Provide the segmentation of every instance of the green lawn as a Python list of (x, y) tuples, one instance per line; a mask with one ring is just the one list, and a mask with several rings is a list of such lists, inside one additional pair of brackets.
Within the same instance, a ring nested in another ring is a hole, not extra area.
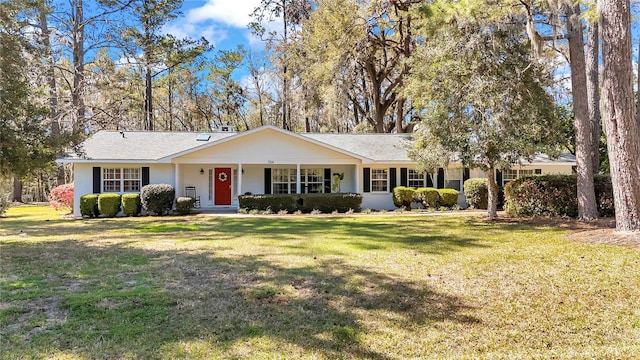
[(67, 220), (46, 207), (12, 207), (0, 222), (0, 358), (203, 358), (306, 358), (317, 359), (354, 358), (387, 359), (424, 358), (530, 358), (615, 359), (634, 358), (640, 354), (640, 249), (577, 243), (565, 239), (566, 231), (547, 227), (485, 222), (479, 215), (426, 216), (395, 215), (316, 217), (303, 216), (230, 218), (202, 216)]

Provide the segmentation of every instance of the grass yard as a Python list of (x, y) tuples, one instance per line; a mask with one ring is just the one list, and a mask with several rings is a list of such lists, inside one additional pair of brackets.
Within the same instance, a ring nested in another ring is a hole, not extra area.
[(323, 359), (346, 358), (391, 359), (420, 358), (454, 359), (467, 358), (507, 359), (524, 358), (618, 359), (633, 358), (640, 355), (640, 248), (571, 242), (565, 230), (539, 225), (487, 222), (477, 215), (427, 216), (378, 215), (366, 216), (213, 217), (205, 216), (64, 220), (49, 208), (24, 206), (10, 209), (0, 223), (0, 359), (47, 358), (72, 359), (134, 358), (255, 359), (301, 358)]

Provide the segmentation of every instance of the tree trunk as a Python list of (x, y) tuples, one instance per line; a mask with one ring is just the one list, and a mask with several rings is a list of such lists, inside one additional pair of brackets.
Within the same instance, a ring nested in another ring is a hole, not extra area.
[(145, 113), (144, 120), (145, 121), (144, 128), (146, 130), (153, 131), (153, 112), (152, 105), (153, 107), (152, 94), (152, 85), (151, 66), (148, 62), (146, 65), (145, 84), (145, 104), (144, 109)]
[(603, 122), (607, 140), (616, 216), (616, 231), (640, 231), (640, 160), (640, 129), (634, 115), (633, 78), (631, 59), (630, 5), (629, 0), (599, 0), (597, 6), (599, 17), (602, 42), (603, 68), (602, 106)]
[[(46, 76), (48, 85), (49, 115), (51, 126), (51, 134), (53, 138), (59, 139), (61, 135), (60, 123), (58, 121), (58, 110), (57, 87), (54, 65), (54, 59), (50, 41), (50, 33), (46, 14), (42, 9), (39, 14), (40, 20), (41, 37), (44, 50), (46, 54)], [(65, 183), (64, 167), (60, 164), (56, 164), (56, 184), (60, 185)]]
[(85, 80), (84, 79), (84, 29), (83, 4), (83, 0), (75, 0), (75, 20), (73, 20), (73, 50), (73, 78), (72, 101), (75, 113), (75, 120), (73, 123), (73, 130), (78, 131), (84, 128), (85, 124), (85, 114), (84, 91)]
[(15, 202), (22, 202), (23, 188), (23, 184), (21, 180), (16, 176), (14, 176), (13, 179), (13, 194), (12, 201)]
[(599, 43), (598, 26), (597, 22), (588, 22), (588, 29), (586, 66), (587, 72), (587, 91), (589, 106), (589, 124), (591, 135), (590, 148), (590, 154), (592, 162), (592, 169), (594, 174), (599, 173), (600, 163), (600, 159), (599, 146), (601, 130), (600, 119), (600, 109), (599, 104), (600, 100), (599, 85), (599, 73), (598, 69), (599, 63)]
[(495, 170), (492, 166), (487, 172), (488, 188), (488, 205), (487, 209), (488, 213), (488, 218), (495, 219), (497, 216), (498, 193), (499, 191), (498, 186), (496, 182), (495, 175)]
[(578, 215), (581, 220), (592, 220), (598, 217), (593, 180), (593, 164), (590, 157), (592, 147), (590, 143), (592, 138), (589, 122), (589, 111), (583, 34), (581, 24), (579, 4), (571, 6), (565, 6), (567, 17), (567, 31), (569, 46), (569, 54), (571, 69), (571, 76), (575, 132), (577, 171), (577, 181)]

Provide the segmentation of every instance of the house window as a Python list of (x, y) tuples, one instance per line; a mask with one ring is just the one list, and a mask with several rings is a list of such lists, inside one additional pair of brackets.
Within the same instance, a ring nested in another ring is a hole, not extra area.
[(371, 192), (388, 192), (388, 169), (371, 169)]
[(296, 169), (283, 169), (274, 168), (272, 171), (272, 194), (288, 194), (296, 192)]
[(301, 180), (302, 192), (309, 193), (322, 193), (324, 186), (324, 169), (301, 169)]
[(539, 174), (542, 171), (538, 169), (534, 170), (532, 169), (522, 170), (521, 168), (520, 170), (516, 169), (506, 169), (508, 170), (503, 170), (503, 181), (501, 185), (503, 186), (512, 181), (516, 179), (521, 177), (535, 175), (537, 170)]
[(407, 186), (410, 187), (417, 188), (426, 186), (425, 185), (425, 174), (413, 169), (409, 169), (408, 171)]
[(512, 181), (518, 178), (518, 171), (514, 169), (507, 169), (503, 171), (503, 186)]
[(103, 168), (103, 175), (102, 179), (103, 183), (103, 192), (136, 192), (140, 191), (141, 185), (141, 172), (140, 168)]
[(451, 169), (447, 169), (447, 174), (446, 179), (445, 188), (456, 189), (454, 190), (462, 191), (461, 184), (462, 186), (463, 169), (461, 168), (455, 168)]

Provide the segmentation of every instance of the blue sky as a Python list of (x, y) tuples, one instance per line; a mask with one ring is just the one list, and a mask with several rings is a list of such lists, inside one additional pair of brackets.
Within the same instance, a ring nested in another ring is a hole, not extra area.
[(247, 26), (252, 19), (249, 14), (260, 4), (260, 0), (185, 0), (182, 7), (183, 16), (178, 18), (165, 27), (165, 31), (174, 35), (179, 38), (187, 36), (194, 38), (204, 37), (219, 50), (233, 49), (239, 44), (254, 48), (263, 48), (262, 42), (253, 36)]

